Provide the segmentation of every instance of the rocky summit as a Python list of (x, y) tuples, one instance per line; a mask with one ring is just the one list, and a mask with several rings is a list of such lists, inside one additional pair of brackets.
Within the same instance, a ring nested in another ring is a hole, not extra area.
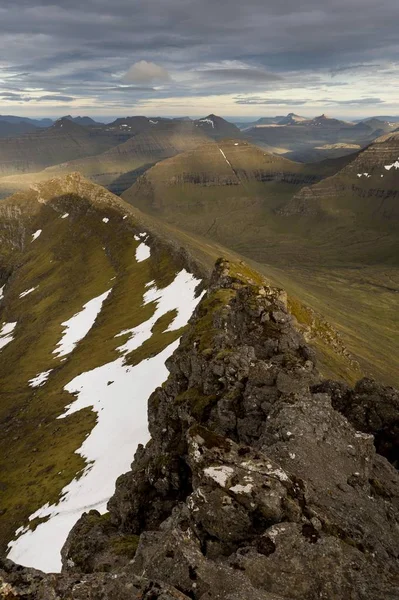
[(5, 599), (46, 600), (157, 600), (320, 600), (395, 600), (399, 598), (399, 477), (396, 470), (399, 397), (395, 389), (381, 386), (371, 380), (362, 380), (352, 389), (340, 383), (322, 380), (315, 363), (315, 354), (304, 340), (287, 308), (286, 293), (268, 285), (259, 275), (242, 264), (218, 260), (206, 294), (196, 308), (178, 349), (168, 361), (169, 379), (149, 398), (148, 413), (151, 441), (138, 449), (129, 472), (119, 478), (105, 516), (93, 511), (84, 514), (72, 530), (63, 549), (63, 572), (56, 575), (18, 566), (8, 560), (0, 560), (0, 597)]

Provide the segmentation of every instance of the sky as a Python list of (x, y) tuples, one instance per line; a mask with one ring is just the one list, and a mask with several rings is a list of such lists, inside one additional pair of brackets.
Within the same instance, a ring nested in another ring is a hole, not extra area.
[(293, 112), (309, 117), (322, 113), (343, 118), (360, 118), (375, 115), (399, 115), (399, 0), (262, 0), (75, 0), (2, 0), (0, 8), (0, 113), (40, 117), (65, 115), (118, 116), (137, 114), (169, 116), (203, 116), (210, 113), (248, 118), (252, 116), (268, 116)]

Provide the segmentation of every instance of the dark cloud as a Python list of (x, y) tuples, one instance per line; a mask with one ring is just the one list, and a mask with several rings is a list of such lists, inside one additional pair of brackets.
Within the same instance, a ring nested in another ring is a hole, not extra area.
[[(377, 67), (396, 63), (399, 52), (397, 25), (399, 18), (399, 4), (397, 0), (384, 0), (383, 4), (370, 0), (269, 0), (248, 0), (244, 3), (237, 0), (126, 0), (67, 0), (2, 0), (0, 11), (0, 32), (3, 49), (0, 66), (0, 84), (5, 91), (10, 91), (12, 85), (17, 86), (25, 98), (30, 98), (30, 89), (42, 89), (45, 101), (81, 98), (81, 105), (91, 106), (89, 99), (108, 107), (131, 106), (128, 95), (139, 101), (143, 99), (217, 94), (256, 93), (274, 86), (279, 92), (296, 86), (311, 89), (328, 85), (327, 80), (340, 75), (368, 77)], [(272, 104), (270, 99), (255, 101), (248, 98), (239, 104)], [(120, 87), (123, 82), (133, 84), (128, 87)], [(280, 104), (291, 105), (285, 99)], [(397, 71), (393, 68), (393, 80)]]
[(349, 65), (345, 66), (334, 67), (336, 68), (331, 69), (331, 74), (332, 76), (336, 76), (338, 74), (345, 72), (353, 71), (357, 72), (364, 69), (369, 70), (378, 68), (381, 66), (378, 64), (372, 63), (364, 64), (360, 63), (362, 64)]
[(66, 102), (72, 102), (75, 98), (70, 96), (56, 95), (45, 95), (38, 98), (37, 97), (37, 101), (47, 101)]

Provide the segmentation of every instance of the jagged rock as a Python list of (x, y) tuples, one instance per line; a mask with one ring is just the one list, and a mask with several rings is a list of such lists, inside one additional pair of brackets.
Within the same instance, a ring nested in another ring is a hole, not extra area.
[(7, 600), (59, 600), (63, 598), (71, 600), (187, 600), (189, 597), (169, 585), (150, 580), (144, 577), (136, 577), (127, 572), (99, 573), (91, 575), (74, 574), (52, 575), (46, 575), (33, 569), (19, 567), (10, 561), (0, 559), (0, 598)]
[(399, 467), (399, 392), (390, 386), (383, 386), (370, 379), (364, 378), (357, 383), (353, 390), (342, 383), (326, 381), (316, 388), (331, 395), (334, 408), (342, 413), (355, 428), (360, 431), (373, 434), (377, 451), (384, 456), (395, 466)]
[[(281, 291), (268, 287), (252, 270), (220, 260), (211, 279), (209, 290), (197, 308), (178, 349), (168, 362), (169, 380), (150, 397), (148, 411), (152, 439), (145, 448), (139, 446), (130, 472), (119, 478), (113, 498), (109, 501), (109, 517), (104, 518), (92, 513), (81, 518), (70, 535), (63, 551), (64, 571), (59, 577), (36, 575), (31, 599), (41, 599), (41, 585), (56, 590), (59, 598), (101, 598), (95, 594), (102, 584), (112, 598), (190, 598), (196, 600), (320, 600), (372, 600), (399, 599), (399, 475), (390, 463), (376, 451), (373, 434), (386, 426), (394, 434), (397, 392), (364, 379), (352, 390), (338, 383), (321, 381), (312, 355), (288, 312), (286, 298)], [(115, 557), (114, 541), (140, 535), (137, 551), (122, 558)], [(69, 596), (79, 571), (86, 596)], [(127, 580), (132, 584), (137, 596), (123, 596), (121, 590)], [(162, 581), (161, 590), (149, 595), (148, 581)], [(11, 566), (4, 580), (14, 586)], [(140, 587), (143, 573), (148, 587)], [(116, 576), (114, 593), (111, 577)]]
[(62, 559), (64, 571), (72, 573), (89, 573), (113, 570), (127, 564), (134, 556), (139, 540), (137, 536), (131, 535), (123, 535), (109, 522), (109, 514), (102, 515), (93, 509), (81, 518), (72, 529), (62, 550)]

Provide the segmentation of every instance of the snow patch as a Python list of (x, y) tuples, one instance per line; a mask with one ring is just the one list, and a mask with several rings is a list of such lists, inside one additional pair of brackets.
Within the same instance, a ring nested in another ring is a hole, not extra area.
[(219, 148), (219, 149), (225, 160), (228, 165), (232, 168), (232, 166), (230, 162), (227, 158), (225, 154), (222, 149)]
[(3, 326), (0, 332), (0, 349), (1, 349), (11, 342), (14, 338), (11, 334), (15, 328), (15, 327), (17, 323), (15, 322), (11, 322), (9, 323), (3, 323)]
[(393, 168), (398, 169), (399, 169), (399, 158), (398, 156), (398, 160), (393, 163), (390, 165), (386, 165), (384, 168), (389, 171)]
[(131, 461), (139, 443), (145, 444), (149, 438), (147, 418), (147, 398), (169, 375), (164, 363), (179, 345), (178, 339), (160, 353), (134, 366), (125, 364), (125, 354), (138, 347), (151, 337), (153, 324), (163, 315), (174, 309), (178, 314), (168, 330), (176, 330), (186, 323), (201, 298), (195, 296), (195, 290), (200, 281), (183, 269), (168, 287), (161, 289), (151, 288), (144, 294), (143, 303), (155, 302), (154, 315), (145, 323), (119, 334), (130, 333), (131, 339), (118, 349), (121, 354), (116, 360), (79, 375), (65, 386), (64, 390), (76, 395), (76, 399), (59, 418), (64, 418), (86, 407), (92, 407), (97, 414), (97, 423), (77, 451), (87, 462), (83, 472), (62, 490), (61, 500), (55, 505), (46, 504), (28, 518), (31, 523), (36, 517), (49, 519), (32, 531), (26, 531), (16, 540), (10, 543), (8, 556), (17, 563), (51, 572), (61, 571), (60, 551), (71, 529), (83, 512), (93, 509), (105, 514), (107, 501), (114, 492), (116, 478), (130, 469)]
[(0, 300), (4, 298), (4, 291), (5, 283), (4, 285), (0, 287)]
[(106, 217), (101, 220), (105, 223), (108, 223), (109, 222), (109, 218)]
[(69, 213), (65, 213), (59, 218), (63, 219), (67, 218), (69, 215)]
[(154, 125), (158, 124), (158, 121), (155, 121), (150, 119), (149, 122)]
[(29, 385), (34, 388), (42, 386), (47, 380), (49, 376), (53, 369), (50, 369), (50, 370), (40, 373), (34, 378), (33, 377), (30, 381), (29, 379)]
[(77, 313), (70, 319), (62, 323), (65, 327), (62, 339), (61, 339), (53, 353), (60, 357), (69, 354), (75, 347), (78, 342), (85, 337), (93, 325), (102, 307), (103, 303), (110, 293), (112, 288), (108, 290), (108, 291), (86, 303), (81, 311)]
[(206, 119), (200, 119), (199, 121), (200, 123), (204, 123), (208, 124), (212, 126), (212, 128), (215, 128), (215, 125), (213, 120), (208, 118), (204, 118)]
[(21, 298), (25, 297), (30, 294), (37, 289), (38, 286), (31, 288), (23, 292), (19, 295), (19, 298)]
[(32, 235), (32, 241), (31, 239), (32, 243), (34, 241), (41, 235), (42, 231), (40, 228), (39, 230), (38, 230), (34, 233)]
[(150, 257), (151, 253), (151, 250), (149, 246), (143, 242), (137, 247), (135, 257), (137, 262), (142, 262)]

